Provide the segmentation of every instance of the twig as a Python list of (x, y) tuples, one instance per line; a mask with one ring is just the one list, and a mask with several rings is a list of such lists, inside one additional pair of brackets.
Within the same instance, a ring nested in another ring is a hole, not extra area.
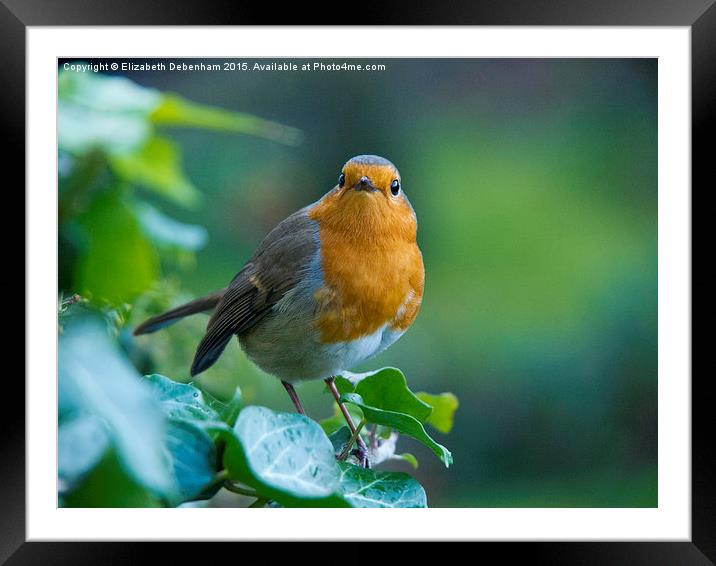
[(223, 482), (228, 479), (228, 470), (224, 469), (220, 470), (222, 471), (217, 472), (212, 482), (212, 486), (214, 484)]
[(366, 419), (362, 419), (357, 426), (351, 436), (347, 443), (338, 457), (338, 460), (345, 460), (350, 452), (350, 450), (354, 442), (356, 442), (360, 434), (361, 430), (366, 423)]
[[(333, 396), (341, 411), (352, 433), (355, 434), (356, 428), (351, 416), (344, 404), (340, 399), (340, 394), (335, 384), (335, 377), (331, 377), (324, 380)], [(356, 438), (356, 442), (358, 446), (358, 450), (361, 455), (359, 458), (361, 465), (366, 468), (370, 468), (370, 463), (368, 457), (368, 450), (362, 438), (358, 435)]]
[[(258, 508), (265, 507), (270, 500), (270, 499), (254, 490), (240, 486), (225, 478), (224, 483), (224, 487), (229, 491), (236, 494), (248, 497), (253, 497), (257, 499), (249, 505), (249, 508)], [(228, 471), (223, 470), (217, 474), (217, 478), (220, 476), (225, 476)]]
[(250, 497), (254, 497), (258, 499), (262, 499), (265, 497), (256, 491), (251, 489), (241, 487), (235, 484), (229, 480), (224, 481), (224, 487), (229, 491), (237, 494), (246, 496)]

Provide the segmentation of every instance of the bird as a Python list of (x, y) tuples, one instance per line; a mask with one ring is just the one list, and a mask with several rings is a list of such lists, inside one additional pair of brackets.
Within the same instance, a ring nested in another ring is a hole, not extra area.
[(401, 337), (416, 319), (423, 299), (425, 273), (422, 254), (417, 242), (417, 216), (403, 189), (400, 173), (391, 160), (375, 155), (358, 155), (348, 160), (341, 169), (336, 185), (315, 202), (290, 215), (273, 228), (226, 287), (149, 319), (133, 330), (135, 335), (152, 333), (185, 317), (198, 313), (210, 313), (206, 331), (197, 348), (190, 371), (195, 376), (212, 367), (234, 335), (250, 360), (265, 372), (280, 379), (299, 414), (306, 414), (292, 383), (303, 380), (320, 379), (325, 381), (358, 443), (359, 460), (367, 467), (366, 449), (335, 385), (335, 377), (384, 351)]

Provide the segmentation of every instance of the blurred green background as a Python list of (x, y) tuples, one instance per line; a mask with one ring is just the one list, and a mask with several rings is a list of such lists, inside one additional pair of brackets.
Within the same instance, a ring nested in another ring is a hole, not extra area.
[[(146, 315), (226, 285), (268, 231), (288, 214), (320, 197), (334, 185), (344, 162), (355, 154), (375, 153), (395, 162), (419, 220), (418, 238), (427, 269), (423, 308), (413, 328), (395, 345), (357, 370), (392, 365), (403, 369), (412, 390), (453, 391), (461, 401), (450, 437), (435, 436), (452, 450), (456, 464), (447, 470), (418, 443), (401, 437), (400, 448), (417, 454), (422, 466), (412, 474), (425, 486), (431, 507), (634, 507), (657, 506), (657, 60), (621, 59), (385, 59), (350, 63), (382, 62), (387, 70), (371, 72), (276, 72), (245, 71), (108, 73), (197, 103), (254, 115), (301, 131), (266, 124), (247, 136), (219, 121), (213, 129), (198, 129), (188, 116), (212, 121), (196, 109), (182, 120), (154, 119), (161, 138), (139, 161), (121, 149), (98, 152), (81, 136), (88, 119), (74, 119), (69, 103), (60, 119), (60, 290), (65, 294), (94, 292), (93, 300), (113, 299), (113, 285), (125, 284), (113, 303), (122, 302), (123, 345), (140, 372), (156, 371), (184, 381), (207, 318), (198, 316), (151, 336), (132, 338), (128, 331)], [(253, 367), (233, 341), (220, 361), (199, 380), (220, 394), (240, 384), (245, 402), (292, 410), (282, 385)], [(304, 383), (297, 389), (310, 415), (320, 419), (333, 413), (321, 383)], [(138, 125), (122, 121), (98, 125), (105, 138), (131, 143)], [(155, 90), (134, 90), (122, 82), (111, 84), (112, 95), (140, 108)], [(105, 161), (139, 187), (131, 196), (104, 177)], [(118, 239), (126, 204), (131, 202), (150, 243), (134, 227)], [(88, 75), (64, 71), (60, 60), (60, 100)], [(146, 176), (157, 163), (164, 167), (161, 181)]]

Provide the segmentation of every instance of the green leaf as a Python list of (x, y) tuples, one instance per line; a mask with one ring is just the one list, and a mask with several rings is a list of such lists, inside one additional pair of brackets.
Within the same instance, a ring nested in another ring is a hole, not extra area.
[(156, 393), (158, 398), (161, 402), (161, 408), (166, 417), (172, 419), (200, 420), (209, 421), (219, 420), (217, 415), (204, 401), (201, 391), (189, 383), (179, 383), (159, 374), (152, 374), (144, 377), (145, 381), (151, 385)]
[(342, 415), (334, 415), (334, 416), (321, 420), (319, 424), (320, 424), (326, 435), (330, 435), (335, 433), (343, 426), (347, 423)]
[(214, 408), (220, 406), (222, 410), (232, 413), (237, 410), (240, 403), (240, 395), (236, 396), (231, 402), (230, 408), (190, 383), (182, 383), (174, 381), (160, 374), (145, 375), (145, 380), (152, 385), (162, 404), (162, 409), (167, 418), (174, 419), (183, 419), (191, 421), (201, 420), (206, 421), (224, 421), (223, 417)]
[(162, 409), (168, 418), (181, 418), (193, 421), (199, 420), (208, 421), (221, 421), (232, 426), (240, 410), (241, 396), (238, 386), (233, 398), (228, 401), (222, 401), (192, 384), (178, 382), (159, 374), (152, 374), (145, 377), (157, 393), (162, 405)]
[(449, 450), (435, 441), (426, 433), (424, 428), (420, 422), (414, 417), (408, 414), (385, 410), (367, 404), (361, 396), (356, 393), (348, 393), (341, 396), (342, 402), (352, 403), (360, 408), (368, 422), (388, 426), (417, 440), (431, 449), (443, 462), (446, 467), (453, 463), (452, 456)]
[(66, 507), (95, 508), (117, 508), (158, 507), (164, 506), (161, 500), (141, 483), (137, 482), (135, 477), (127, 472), (122, 460), (115, 450), (108, 450), (98, 464), (89, 474), (78, 489), (63, 494), (61, 500), (61, 506)]
[(177, 95), (162, 93), (154, 89), (143, 87), (124, 77), (107, 76), (100, 73), (62, 71), (58, 74), (58, 128), (60, 149), (77, 155), (96, 147), (113, 156), (120, 156), (138, 152), (154, 134), (154, 124), (172, 126), (195, 127), (256, 136), (291, 145), (298, 145), (303, 138), (300, 130), (244, 113), (231, 111), (191, 102)]
[(454, 414), (459, 405), (457, 397), (451, 393), (444, 393), (436, 395), (424, 392), (417, 392), (416, 396), (433, 408), (433, 409), (426, 422), (442, 433), (449, 433), (452, 428), (454, 419)]
[(109, 114), (60, 101), (58, 105), (58, 149), (77, 155), (88, 152), (93, 149), (100, 149), (111, 155), (120, 155), (139, 150), (152, 133), (151, 125), (142, 117), (135, 115)]
[(183, 206), (191, 208), (195, 207), (200, 200), (201, 194), (185, 176), (181, 167), (181, 153), (179, 147), (171, 141), (165, 138), (154, 136), (147, 140), (141, 148), (135, 151), (113, 156), (110, 162), (115, 173), (128, 182), (142, 186), (155, 192)]
[(230, 426), (234, 425), (240, 411), (242, 398), (240, 388), (237, 386), (232, 398), (227, 400), (218, 399), (205, 390), (202, 390), (202, 395), (205, 401), (216, 413), (221, 421)]
[(110, 445), (109, 433), (103, 420), (93, 414), (82, 414), (61, 420), (58, 431), (58, 473), (59, 489), (61, 493), (76, 489), (94, 467), (98, 464)]
[[(326, 434), (329, 435), (335, 432), (343, 426), (347, 424), (345, 418), (336, 403), (334, 403), (334, 416), (321, 420), (319, 424), (320, 424)], [(362, 412), (356, 407), (352, 406), (348, 406), (347, 409), (352, 419), (355, 424), (359, 423), (363, 417)]]
[(404, 453), (402, 454), (396, 454), (389, 459), (394, 460), (401, 460), (409, 463), (414, 469), (418, 469), (419, 465), (417, 458), (413, 454), (409, 453)]
[(265, 120), (249, 114), (221, 109), (191, 102), (176, 95), (168, 94), (163, 96), (161, 103), (152, 113), (151, 118), (156, 124), (163, 125), (195, 127), (251, 135), (261, 137), (289, 145), (298, 145), (302, 139), (302, 134), (300, 130), (277, 123)]
[(154, 207), (144, 202), (137, 202), (134, 206), (134, 210), (140, 225), (145, 234), (159, 248), (176, 248), (191, 251), (197, 251), (205, 245), (208, 239), (208, 232), (203, 226), (186, 224), (169, 217)]
[(335, 453), (341, 451), (351, 434), (346, 426), (332, 436), (333, 446), (318, 425), (302, 415), (274, 412), (262, 407), (248, 407), (242, 411), (233, 432), (224, 426), (218, 429), (226, 441), (224, 462), (231, 478), (251, 486), (264, 496), (272, 499), (283, 506), (364, 507), (426, 507), (426, 494), (417, 481), (403, 473), (381, 472), (335, 461)]
[(339, 489), (339, 473), (332, 445), (319, 425), (314, 421), (302, 415), (275, 412), (263, 407), (251, 406), (242, 410), (233, 430), (234, 434), (222, 434), (227, 443), (224, 452), (224, 463), (231, 478), (245, 483), (253, 487), (261, 493), (285, 506), (316, 507), (343, 507), (348, 505), (337, 493)]
[[(334, 378), (334, 383), (338, 391), (341, 395), (344, 393), (355, 392), (355, 384), (347, 377), (341, 376), (343, 375), (339, 375)], [(349, 374), (352, 375), (357, 375), (355, 374)], [(348, 374), (348, 372), (345, 373)]]
[(81, 73), (61, 70), (58, 75), (58, 98), (62, 101), (72, 103), (106, 112), (134, 114), (147, 116), (159, 106), (162, 100), (162, 96), (160, 92), (154, 89), (143, 87), (124, 77), (112, 76), (96, 73)]
[[(162, 453), (163, 438), (165, 427), (159, 403), (146, 383), (142, 382), (136, 370), (120, 352), (108, 335), (106, 325), (92, 317), (77, 318), (67, 322), (59, 339), (59, 365), (58, 380), (59, 414), (89, 415), (103, 422), (110, 437), (120, 465), (134, 481), (159, 496), (170, 498), (174, 496), (174, 485), (168, 473)], [(64, 462), (82, 457), (74, 451), (84, 446), (77, 443), (62, 443), (60, 460)]]
[(379, 507), (402, 508), (427, 507), (427, 500), (424, 488), (414, 479), (405, 473), (377, 471), (342, 462), (338, 464), (341, 470), (340, 483), (343, 496), (353, 507)]
[(169, 500), (173, 505), (177, 505), (185, 501), (198, 499), (203, 495), (207, 487), (214, 480), (218, 465), (218, 458), (215, 443), (211, 437), (206, 431), (190, 421), (175, 418), (170, 420), (164, 437), (163, 448), (172, 475), (176, 483), (178, 496)]
[(223, 403), (191, 384), (180, 383), (158, 374), (145, 376), (146, 381), (151, 384), (161, 403), (161, 408), (168, 421), (163, 447), (173, 477), (177, 485), (178, 497), (170, 501), (175, 505), (184, 501), (210, 497), (214, 493), (206, 488), (213, 482), (218, 469), (218, 458), (215, 442), (203, 425), (225, 423), (232, 424), (238, 413), (240, 402), (239, 390), (229, 403)]
[(115, 305), (129, 302), (140, 293), (150, 288), (159, 275), (158, 257), (141, 230), (133, 212), (119, 196), (118, 191), (114, 190), (96, 199), (89, 210), (81, 217), (81, 225), (89, 236), (78, 265), (76, 277), (81, 295), (90, 295), (95, 299), (104, 299)]
[(76, 155), (97, 147), (111, 155), (120, 155), (138, 150), (152, 134), (153, 128), (148, 116), (161, 103), (161, 96), (158, 91), (142, 87), (123, 77), (111, 77), (96, 73), (82, 73), (61, 71), (58, 76), (58, 144), (60, 149)]
[(429, 416), (432, 410), (431, 406), (421, 400), (408, 388), (405, 376), (398, 368), (386, 367), (373, 372), (362, 374), (351, 374), (359, 377), (353, 392), (361, 396), (366, 404), (383, 410), (407, 414), (422, 422)]

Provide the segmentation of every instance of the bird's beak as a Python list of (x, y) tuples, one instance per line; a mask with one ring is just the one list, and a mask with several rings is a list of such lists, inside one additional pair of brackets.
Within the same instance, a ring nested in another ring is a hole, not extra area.
[(354, 185), (353, 189), (357, 191), (362, 191), (373, 192), (378, 190), (378, 188), (374, 186), (369, 178), (363, 175), (358, 182)]

